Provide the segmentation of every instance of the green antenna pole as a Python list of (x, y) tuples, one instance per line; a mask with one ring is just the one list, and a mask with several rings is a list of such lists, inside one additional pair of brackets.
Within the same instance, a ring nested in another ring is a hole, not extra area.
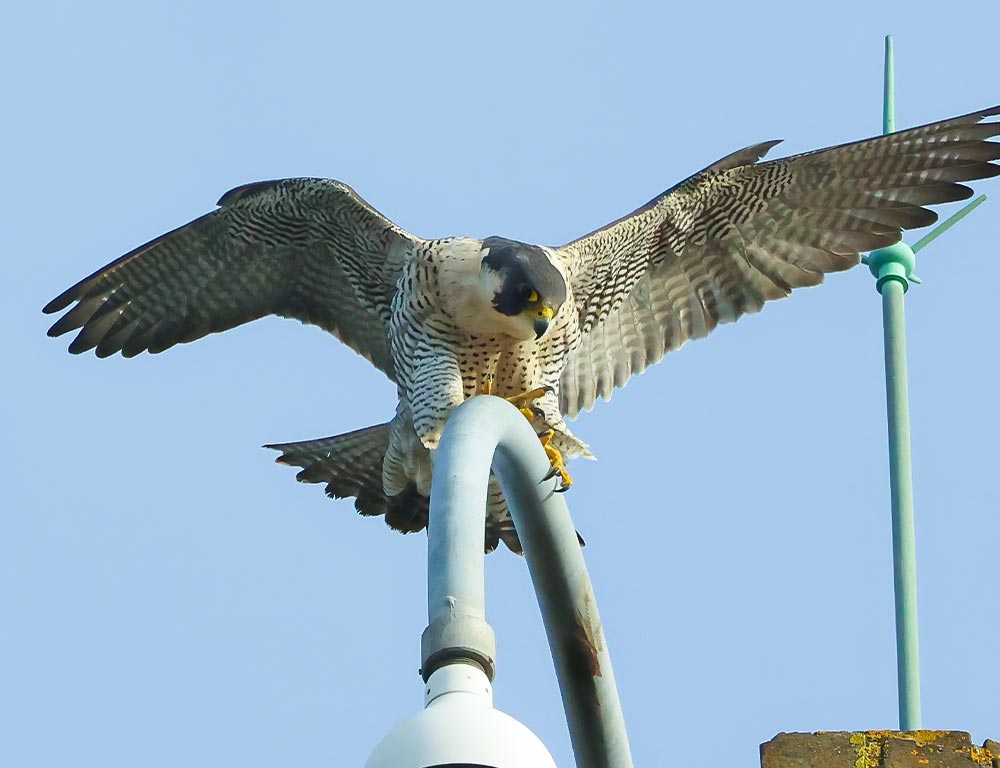
[(891, 35), (887, 35), (885, 39), (884, 84), (883, 134), (893, 133), (895, 129), (894, 80), (894, 65), (893, 42)]
[[(877, 279), (876, 288), (882, 296), (887, 400), (894, 579), (898, 690), (900, 731), (913, 731), (921, 728), (915, 546), (912, 478), (903, 297), (911, 283), (921, 282), (913, 273), (915, 254), (985, 201), (983, 194), (941, 224), (911, 247), (902, 242), (872, 252), (862, 259)], [(893, 40), (886, 35), (885, 45), (883, 134), (895, 131)]]
[[(921, 726), (915, 541), (905, 333), (904, 296), (909, 287), (908, 278), (912, 273), (915, 259), (911, 247), (901, 243), (869, 254), (869, 265), (877, 280), (876, 286), (882, 297), (887, 401), (894, 580), (899, 726), (902, 731), (918, 730)], [(885, 72), (883, 133), (891, 133), (895, 130), (893, 54), (892, 36), (887, 36), (885, 42)]]

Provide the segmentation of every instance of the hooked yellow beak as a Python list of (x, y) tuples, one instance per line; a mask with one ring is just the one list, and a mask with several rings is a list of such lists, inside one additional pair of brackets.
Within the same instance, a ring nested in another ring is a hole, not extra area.
[(533, 311), (534, 318), (533, 327), (535, 333), (536, 339), (541, 338), (547, 330), (550, 322), (554, 316), (555, 312), (551, 307), (545, 306)]

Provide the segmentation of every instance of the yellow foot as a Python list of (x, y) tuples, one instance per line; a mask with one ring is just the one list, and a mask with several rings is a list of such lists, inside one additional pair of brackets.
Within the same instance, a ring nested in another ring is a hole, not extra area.
[[(573, 480), (566, 470), (564, 461), (561, 452), (551, 444), (555, 432), (551, 428), (539, 433), (540, 440), (552, 467), (551, 471), (542, 479), (544, 481), (558, 476), (560, 482), (555, 492), (565, 492), (572, 485)], [(535, 400), (554, 391), (552, 386), (544, 386), (519, 394), (505, 398), (518, 408), (522, 415), (537, 429), (545, 426), (544, 419), (544, 414), (540, 408), (533, 407), (531, 403)], [(486, 376), (486, 384), (491, 388), (484, 393), (488, 394), (492, 391), (493, 376)]]
[(537, 399), (553, 391), (553, 387), (549, 386), (544, 386), (521, 394), (516, 395), (506, 398), (511, 403), (523, 411), (525, 410), (524, 406)]
[(559, 493), (567, 491), (573, 483), (573, 479), (567, 472), (561, 452), (550, 443), (555, 433), (550, 429), (539, 436), (543, 447), (548, 457), (552, 467), (550, 471), (543, 479), (544, 481), (552, 478), (558, 476), (560, 481), (559, 486), (554, 491)]
[(480, 394), (487, 395), (491, 395), (493, 391), (494, 381), (495, 378), (493, 374), (485, 374), (481, 388)]

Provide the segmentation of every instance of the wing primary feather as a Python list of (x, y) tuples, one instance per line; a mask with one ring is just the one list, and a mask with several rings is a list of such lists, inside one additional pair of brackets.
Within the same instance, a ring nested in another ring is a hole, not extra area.
[[(757, 162), (776, 142), (754, 145), (726, 156), (631, 213), (558, 249), (570, 272), (581, 331), (581, 345), (571, 353), (560, 382), (560, 397), (570, 418), (669, 351), (710, 332), (719, 323), (732, 321), (798, 288), (818, 284), (826, 273), (845, 269), (859, 262), (860, 253), (896, 243), (904, 230), (930, 226), (938, 215), (925, 206), (962, 200), (974, 194), (963, 182), (1000, 176), (1000, 141), (1000, 121), (981, 122), (1000, 113), (1000, 105), (953, 118), (890, 134), (766, 162)], [(608, 301), (610, 289), (626, 297)]]
[(290, 317), (324, 327), (393, 378), (387, 326), (392, 298), (405, 259), (424, 242), (397, 227), (358, 196), (350, 187), (334, 180), (301, 178), (252, 183), (229, 191), (220, 200), (221, 207), (132, 250), (60, 294), (42, 308), (47, 314), (67, 310), (49, 329), (50, 336), (81, 328), (70, 349), (77, 353), (97, 348), (99, 357), (119, 351), (130, 356), (146, 350), (152, 353), (271, 314)]

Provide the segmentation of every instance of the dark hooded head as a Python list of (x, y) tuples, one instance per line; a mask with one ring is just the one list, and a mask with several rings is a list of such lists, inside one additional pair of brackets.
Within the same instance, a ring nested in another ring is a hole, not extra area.
[(567, 298), (567, 287), (562, 275), (551, 262), (544, 248), (494, 236), (483, 240), (484, 257), (481, 268), (494, 274), (497, 288), (492, 300), (493, 309), (511, 318), (524, 317), (530, 321), (536, 338), (540, 338), (545, 332), (550, 322)]

